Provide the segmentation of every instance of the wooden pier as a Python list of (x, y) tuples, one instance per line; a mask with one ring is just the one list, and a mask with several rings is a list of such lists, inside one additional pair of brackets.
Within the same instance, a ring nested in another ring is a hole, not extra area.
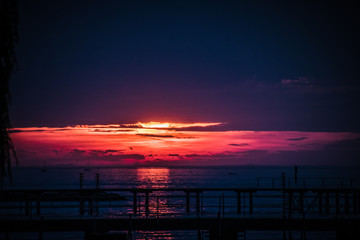
[(101, 189), (67, 189), (9, 190), (0, 190), (0, 232), (39, 232), (39, 239), (42, 239), (42, 232), (61, 232), (76, 231), (105, 233), (111, 231), (144, 231), (181, 230), (208, 231), (210, 240), (228, 239), (233, 240), (237, 239), (238, 233), (249, 231), (284, 231), (284, 239), (292, 239), (291, 232), (296, 231), (327, 231), (336, 232), (337, 239), (360, 239), (360, 188), (344, 188), (340, 189), (324, 188), (288, 188), (284, 187), (280, 188), (188, 188), (184, 189), (176, 188), (153, 188), (119, 189), (115, 188)]

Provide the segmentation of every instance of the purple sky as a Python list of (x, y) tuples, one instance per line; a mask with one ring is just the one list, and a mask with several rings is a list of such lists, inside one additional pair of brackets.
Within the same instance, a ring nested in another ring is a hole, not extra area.
[[(257, 131), (337, 132), (355, 134), (360, 132), (359, 42), (359, 7), (346, 3), (260, 3), (240, 1), (224, 1), (216, 3), (193, 1), (109, 1), (105, 4), (100, 1), (31, 1), (19, 0), (19, 42), (16, 47), (18, 70), (11, 81), (12, 101), (10, 108), (13, 127), (61, 127), (85, 124), (113, 124), (155, 121), (166, 122), (220, 122), (226, 124), (208, 129), (212, 131), (244, 130)], [(332, 148), (323, 149), (319, 156), (334, 156), (347, 158), (354, 162), (360, 151), (359, 138), (337, 142)], [(302, 152), (296, 156), (307, 158), (308, 152)], [(335, 154), (331, 154), (332, 149), (343, 149)]]

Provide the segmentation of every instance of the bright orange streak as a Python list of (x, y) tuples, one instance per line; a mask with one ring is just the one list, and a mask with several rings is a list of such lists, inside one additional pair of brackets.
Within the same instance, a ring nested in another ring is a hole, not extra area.
[(144, 128), (168, 128), (173, 129), (180, 128), (199, 127), (204, 127), (217, 126), (223, 124), (218, 122), (214, 123), (169, 123), (155, 122), (151, 122), (145, 123), (139, 122), (136, 124)]
[[(280, 152), (323, 151), (328, 146), (344, 140), (352, 140), (360, 137), (359, 133), (337, 132), (308, 132), (286, 131), (206, 131), (206, 126), (215, 126), (221, 123), (168, 123), (151, 122), (147, 123), (100, 125), (81, 125), (63, 128), (51, 128), (47, 127), (41, 128), (18, 128), (10, 130), (22, 165), (41, 165), (44, 159), (49, 160), (48, 165), (58, 165), (62, 164), (83, 165), (89, 161), (97, 165), (115, 165), (165, 163), (176, 162), (180, 163), (209, 164), (215, 163), (224, 164), (224, 160), (233, 165), (259, 163), (269, 155), (276, 156)], [(204, 127), (203, 131), (185, 131), (181, 128), (195, 127)]]

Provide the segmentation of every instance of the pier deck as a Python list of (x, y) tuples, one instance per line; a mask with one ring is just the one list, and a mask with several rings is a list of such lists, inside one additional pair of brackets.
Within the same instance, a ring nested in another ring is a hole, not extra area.
[(286, 232), (297, 231), (335, 231), (338, 239), (359, 239), (360, 219), (360, 188), (344, 188), (340, 189), (326, 188), (213, 188), (159, 189), (155, 188), (149, 189), (138, 188), (134, 189), (97, 189), (68, 189), (8, 190), (0, 190), (0, 232), (61, 232), (74, 231), (95, 232), (124, 231), (199, 230), (207, 230), (211, 240), (226, 239), (232, 240), (237, 239), (237, 233), (245, 231), (282, 231)]

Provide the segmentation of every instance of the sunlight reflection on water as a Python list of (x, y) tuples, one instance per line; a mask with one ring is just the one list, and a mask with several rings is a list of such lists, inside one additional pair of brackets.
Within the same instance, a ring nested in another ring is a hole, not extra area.
[(140, 184), (139, 185), (140, 188), (167, 188), (169, 183), (169, 169), (167, 168), (138, 168), (137, 171), (137, 178)]

